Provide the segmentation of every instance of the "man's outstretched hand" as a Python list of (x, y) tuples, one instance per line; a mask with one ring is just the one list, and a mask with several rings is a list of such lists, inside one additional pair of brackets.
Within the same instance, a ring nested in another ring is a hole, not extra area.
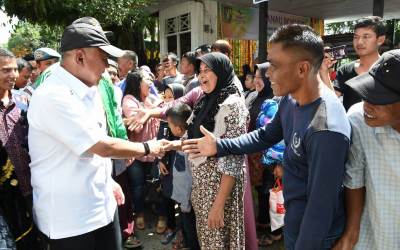
[(200, 126), (200, 130), (204, 136), (204, 137), (197, 139), (192, 139), (183, 141), (182, 146), (183, 144), (182, 150), (186, 153), (190, 155), (190, 158), (197, 158), (203, 156), (212, 156), (216, 155), (217, 152), (216, 137), (210, 132), (202, 126)]

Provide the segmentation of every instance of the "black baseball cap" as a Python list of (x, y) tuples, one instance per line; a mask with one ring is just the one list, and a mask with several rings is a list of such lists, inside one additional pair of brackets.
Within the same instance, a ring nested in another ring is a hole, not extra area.
[(377, 105), (385, 105), (400, 102), (400, 48), (383, 53), (379, 60), (373, 65), (369, 72), (360, 75), (347, 81), (345, 84), (349, 86), (359, 94), (361, 98), (369, 103)]
[(67, 26), (62, 35), (61, 42), (60, 51), (63, 52), (79, 48), (96, 47), (100, 48), (108, 54), (115, 57), (121, 57), (124, 53), (122, 50), (112, 45), (108, 40), (105, 33), (102, 28), (99, 22), (95, 18), (91, 17), (83, 17), (74, 21), (71, 25)]

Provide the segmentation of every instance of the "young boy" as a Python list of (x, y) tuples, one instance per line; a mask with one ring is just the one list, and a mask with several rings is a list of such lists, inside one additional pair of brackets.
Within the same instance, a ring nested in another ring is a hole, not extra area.
[[(195, 216), (190, 204), (190, 198), (192, 182), (191, 170), (188, 163), (187, 158), (183, 152), (179, 151), (169, 151), (174, 153), (174, 156), (170, 163), (170, 169), (164, 169), (160, 163), (160, 171), (169, 175), (171, 175), (172, 187), (171, 198), (180, 204), (181, 212), (181, 225), (183, 234), (184, 244), (177, 242), (176, 248), (186, 247), (193, 250), (200, 249), (198, 243), (195, 223)], [(168, 125), (173, 136), (180, 138), (185, 136), (187, 128), (187, 124), (186, 122), (189, 118), (192, 112), (190, 107), (185, 104), (178, 104), (168, 110), (166, 114)]]

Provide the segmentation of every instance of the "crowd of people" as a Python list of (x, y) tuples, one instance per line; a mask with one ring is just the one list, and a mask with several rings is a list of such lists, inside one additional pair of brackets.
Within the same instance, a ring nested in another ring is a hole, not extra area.
[[(268, 62), (257, 62), (253, 67), (243, 66), (243, 77), (236, 76), (231, 60), (231, 46), (226, 40), (219, 40), (211, 45), (203, 45), (178, 57), (173, 52), (166, 55), (154, 69), (140, 64), (135, 51), (121, 50), (111, 45), (98, 21), (90, 16), (76, 20), (64, 29), (58, 52), (50, 48), (39, 48), (29, 57), (17, 58), (8, 50), (0, 48), (0, 249), (111, 250), (140, 247), (143, 243), (134, 231), (146, 229), (150, 209), (157, 217), (155, 232), (162, 235), (161, 244), (172, 244), (172, 249), (256, 249), (270, 246), (276, 241), (284, 240), (285, 249), (332, 249), (337, 250), (360, 249), (400, 249), (400, 203), (396, 193), (400, 190), (399, 149), (400, 145), (400, 50), (391, 50), (380, 55), (379, 50), (385, 39), (385, 23), (380, 17), (366, 17), (357, 21), (354, 30), (353, 45), (359, 59), (337, 69), (336, 77), (332, 77), (336, 62), (319, 35), (306, 25), (293, 24), (280, 27), (269, 39)], [(270, 210), (270, 190), (282, 182), (284, 202), (284, 225), (275, 226)], [(253, 202), (252, 189), (258, 198)]]

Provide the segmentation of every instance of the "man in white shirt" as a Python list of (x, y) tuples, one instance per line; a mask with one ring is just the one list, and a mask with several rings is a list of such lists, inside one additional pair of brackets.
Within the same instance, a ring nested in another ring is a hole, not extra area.
[(159, 155), (162, 151), (160, 142), (134, 143), (107, 136), (107, 124), (97, 86), (102, 74), (107, 67), (107, 54), (118, 57), (124, 52), (110, 44), (96, 19), (86, 17), (77, 20), (65, 29), (61, 41), (62, 62), (55, 66), (52, 73), (34, 93), (28, 114), (29, 128), (29, 141), (33, 194), (34, 218), (48, 245), (48, 249), (55, 250), (109, 250), (122, 249), (115, 232), (119, 227), (115, 211), (116, 205), (124, 203), (124, 196), (119, 185), (112, 180), (111, 175), (112, 168), (110, 158), (131, 158), (149, 154)]

